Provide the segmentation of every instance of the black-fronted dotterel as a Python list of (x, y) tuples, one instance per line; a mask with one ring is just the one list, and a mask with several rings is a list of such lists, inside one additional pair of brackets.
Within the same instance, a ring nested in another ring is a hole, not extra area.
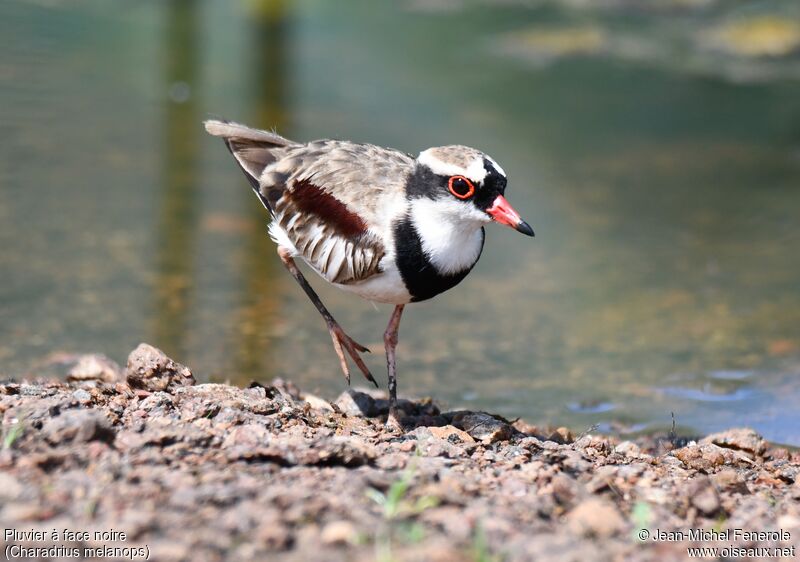
[(447, 146), (425, 149), (417, 158), (397, 150), (347, 141), (325, 140), (297, 143), (270, 132), (251, 128), (237, 123), (209, 120), (204, 124), (211, 135), (222, 137), (273, 220), (268, 231), (278, 246), (279, 257), (324, 318), (347, 381), (350, 377), (345, 351), (368, 380), (378, 385), (358, 353), (368, 350), (348, 336), (331, 315), (298, 268), (293, 258), (299, 257), (329, 283), (372, 301), (396, 305), (384, 335), (388, 372), (388, 385), (392, 412), (396, 403), (395, 351), (400, 320), (405, 304), (427, 300), (457, 285), (477, 263), (484, 245), (484, 225), (494, 220), (531, 237), (534, 232), (504, 198), (507, 181), (504, 171), (493, 159), (478, 150), (464, 146)]

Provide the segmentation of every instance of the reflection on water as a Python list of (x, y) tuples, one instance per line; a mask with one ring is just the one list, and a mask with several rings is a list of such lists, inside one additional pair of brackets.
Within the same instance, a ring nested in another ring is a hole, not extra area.
[[(398, 354), (401, 392), (432, 395), (447, 402), (582, 429), (596, 423), (618, 432), (669, 427), (673, 411), (679, 425), (701, 431), (749, 423), (782, 442), (800, 443), (800, 424), (793, 406), (800, 397), (800, 263), (797, 259), (800, 158), (799, 13), (791, 2), (762, 3), (757, 10), (732, 10), (724, 3), (631, 10), (628, 1), (561, 10), (558, 0), (538, 3), (466, 3), (458, 9), (438, 12), (425, 3), (354, 3), (187, 0), (121, 6), (112, 2), (42, 3), (10, 0), (0, 5), (0, 129), (4, 139), (0, 154), (0, 372), (19, 375), (50, 351), (103, 351), (120, 361), (140, 340), (148, 341), (194, 367), (201, 378), (239, 382), (283, 376), (331, 397), (344, 386), (324, 324), (282, 267), (266, 234), (267, 216), (221, 143), (205, 136), (199, 123), (210, 115), (234, 118), (300, 139), (339, 137), (385, 144), (413, 152), (437, 144), (472, 144), (495, 156), (510, 175), (508, 197), (537, 230), (533, 241), (490, 225), (484, 255), (473, 273), (456, 290), (406, 311)], [(368, 364), (382, 380), (381, 336), (389, 311), (312, 281), (347, 332), (374, 349)]]
[(163, 176), (160, 192), (159, 216), (157, 230), (157, 249), (152, 341), (158, 341), (166, 353), (179, 357), (186, 353), (185, 340), (189, 330), (189, 317), (193, 293), (192, 273), (196, 252), (198, 201), (198, 161), (199, 137), (188, 132), (195, 129), (200, 118), (198, 95), (199, 16), (195, 0), (173, 0), (165, 5), (164, 48), (165, 63), (163, 91), (167, 92), (162, 153)]
[[(275, 322), (275, 278), (281, 272), (274, 259), (269, 259), (265, 252), (273, 249), (264, 245), (267, 221), (264, 209), (247, 190), (241, 190), (249, 197), (248, 218), (254, 227), (247, 230), (248, 235), (244, 243), (245, 252), (243, 256), (244, 284), (237, 311), (235, 345), (235, 363), (232, 368), (232, 373), (246, 373), (252, 378), (269, 371), (266, 366), (270, 349), (269, 327)], [(286, 112), (287, 99), (285, 78), (287, 59), (287, 24), (288, 12), (285, 0), (260, 0), (249, 3), (247, 35), (251, 41), (247, 47), (246, 68), (251, 69), (246, 80), (250, 89), (249, 102), (253, 108), (252, 114), (246, 121), (253, 126), (285, 132), (290, 128)]]

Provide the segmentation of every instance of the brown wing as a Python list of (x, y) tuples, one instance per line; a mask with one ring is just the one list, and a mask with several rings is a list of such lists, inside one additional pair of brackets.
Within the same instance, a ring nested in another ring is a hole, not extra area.
[(371, 232), (363, 219), (348, 209), (346, 205), (316, 185), (307, 180), (297, 182), (273, 203), (275, 220), (303, 259), (331, 283), (349, 284), (366, 279), (379, 272), (380, 259), (386, 254), (381, 241)]
[(389, 228), (381, 208), (396, 198), (402, 198), (405, 181), (414, 164), (410, 157), (397, 151), (341, 141), (317, 141), (287, 150), (284, 157), (266, 169), (260, 180), (262, 195), (268, 199), (276, 222), (304, 260), (332, 283), (349, 284), (364, 280), (380, 272), (380, 262), (386, 253), (380, 234)]

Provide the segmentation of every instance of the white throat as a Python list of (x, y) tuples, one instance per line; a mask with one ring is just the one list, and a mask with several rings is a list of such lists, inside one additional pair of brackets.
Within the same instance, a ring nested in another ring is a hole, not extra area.
[(455, 200), (432, 200), (424, 198), (413, 200), (410, 207), (411, 218), (415, 228), (420, 237), (423, 251), (440, 274), (455, 274), (471, 268), (480, 256), (483, 240), (482, 226), (490, 221), (488, 215), (471, 206)]

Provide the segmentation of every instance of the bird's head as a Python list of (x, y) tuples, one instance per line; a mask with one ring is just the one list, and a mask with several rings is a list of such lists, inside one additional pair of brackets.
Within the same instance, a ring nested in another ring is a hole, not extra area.
[(408, 182), (407, 193), (417, 207), (423, 206), (440, 220), (449, 220), (478, 225), (492, 221), (508, 226), (528, 236), (534, 236), (533, 230), (511, 206), (504, 196), (507, 180), (505, 172), (490, 156), (469, 147), (455, 145), (430, 148), (418, 154), (416, 167)]

